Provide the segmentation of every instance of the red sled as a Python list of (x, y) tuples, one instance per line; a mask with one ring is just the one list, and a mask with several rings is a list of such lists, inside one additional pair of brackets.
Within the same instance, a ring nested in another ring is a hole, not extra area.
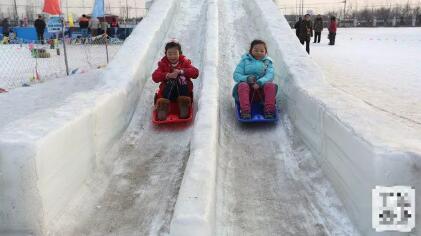
[(173, 101), (170, 102), (170, 109), (166, 120), (157, 120), (156, 102), (158, 98), (158, 94), (159, 88), (155, 93), (154, 99), (154, 103), (152, 115), (152, 122), (156, 125), (164, 124), (179, 123), (184, 123), (191, 122), (193, 118), (194, 107), (193, 104), (193, 92), (190, 97), (192, 102), (189, 108), (189, 115), (187, 118), (183, 119), (179, 118), (179, 108), (177, 102)]

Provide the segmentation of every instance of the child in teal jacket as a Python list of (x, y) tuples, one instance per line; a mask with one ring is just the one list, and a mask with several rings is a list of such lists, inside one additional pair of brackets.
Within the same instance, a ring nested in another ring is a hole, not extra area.
[(264, 104), (264, 115), (267, 119), (276, 117), (275, 116), (276, 109), (275, 104), (277, 89), (276, 84), (272, 83), (274, 76), (274, 70), (271, 58), (267, 56), (267, 47), (265, 42), (261, 40), (253, 40), (248, 53), (242, 56), (240, 63), (237, 66), (234, 72), (233, 78), (236, 83), (233, 90), (233, 96), (240, 104), (240, 114), (243, 119), (251, 119), (251, 107), (250, 103), (256, 101), (263, 100)]

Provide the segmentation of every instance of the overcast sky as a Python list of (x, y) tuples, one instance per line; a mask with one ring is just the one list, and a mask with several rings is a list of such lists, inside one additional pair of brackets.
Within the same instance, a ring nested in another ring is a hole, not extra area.
[[(144, 8), (144, 4), (145, 0), (105, 0), (106, 12), (121, 15), (125, 15), (125, 7), (127, 2), (129, 6), (129, 16), (139, 16), (145, 12), (140, 8)], [(347, 0), (347, 9), (360, 9), (366, 7), (376, 7), (393, 5), (398, 4), (403, 4), (408, 2), (414, 6), (421, 6), (421, 0)], [(304, 0), (304, 12), (311, 9), (315, 14), (324, 13), (330, 10), (344, 9), (344, 0)], [(70, 14), (78, 15), (84, 13), (90, 13), (91, 11), (94, 0), (61, 0), (64, 13), (66, 13), (66, 6), (68, 6), (67, 11)], [(16, 0), (19, 10), (19, 15), (22, 15), (25, 10), (25, 5), (34, 4), (34, 11), (38, 14), (42, 5), (45, 0)], [(285, 14), (294, 14), (297, 8), (296, 6), (301, 0), (275, 0), (280, 3), (282, 12)], [(14, 12), (13, 1), (15, 0), (0, 0), (0, 12)]]

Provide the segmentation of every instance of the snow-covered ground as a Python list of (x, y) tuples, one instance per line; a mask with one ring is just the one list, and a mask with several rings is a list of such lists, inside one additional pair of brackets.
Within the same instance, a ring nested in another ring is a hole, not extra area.
[[(40, 81), (45, 81), (56, 78), (65, 77), (66, 75), (64, 52), (62, 45), (60, 45), (60, 56), (55, 49), (50, 49), (48, 45), (33, 45), (37, 48), (45, 48), (50, 54), (50, 58), (35, 58), (31, 56), (30, 45), (26, 44), (21, 45), (17, 44), (0, 45), (0, 88), (10, 89), (22, 86), (25, 83), (34, 83), (33, 78), (37, 70)], [(84, 73), (90, 70), (106, 66), (107, 62), (106, 49), (104, 44), (94, 45), (84, 45), (80, 44), (76, 45), (67, 45), (67, 50), (69, 69), (69, 73)], [(111, 60), (122, 45), (108, 45), (108, 50), (109, 60)]]
[(339, 28), (335, 46), (329, 46), (326, 28), (323, 32), (321, 44), (311, 44), (311, 56), (325, 73), (327, 81), (333, 86), (363, 101), (373, 107), (403, 121), (412, 126), (421, 126), (421, 68), (420, 64), (421, 42), (421, 28)]

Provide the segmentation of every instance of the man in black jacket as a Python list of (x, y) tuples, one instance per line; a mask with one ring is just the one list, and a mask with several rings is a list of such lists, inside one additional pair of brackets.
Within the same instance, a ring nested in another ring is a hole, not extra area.
[(2, 22), (3, 34), (4, 37), (9, 37), (10, 27), (9, 21), (7, 17), (5, 18), (4, 18)]
[(306, 44), (306, 50), (309, 55), (310, 53), (310, 40), (312, 36), (313, 38), (313, 30), (312, 23), (310, 20), (310, 16), (311, 15), (307, 14), (304, 16), (304, 20), (301, 23), (299, 29), (300, 31), (299, 36), (301, 44), (305, 45), (304, 44), (304, 41)]
[(40, 43), (43, 44), (44, 44), (44, 33), (46, 26), (46, 24), (44, 20), (43, 20), (41, 15), (38, 15), (38, 18), (39, 19), (35, 20), (34, 24), (37, 34), (38, 41), (42, 42)]
[(294, 27), (296, 31), (296, 36), (300, 39), (299, 35), (300, 31), (300, 25), (302, 21), (302, 17), (299, 17), (298, 21), (295, 23)]

